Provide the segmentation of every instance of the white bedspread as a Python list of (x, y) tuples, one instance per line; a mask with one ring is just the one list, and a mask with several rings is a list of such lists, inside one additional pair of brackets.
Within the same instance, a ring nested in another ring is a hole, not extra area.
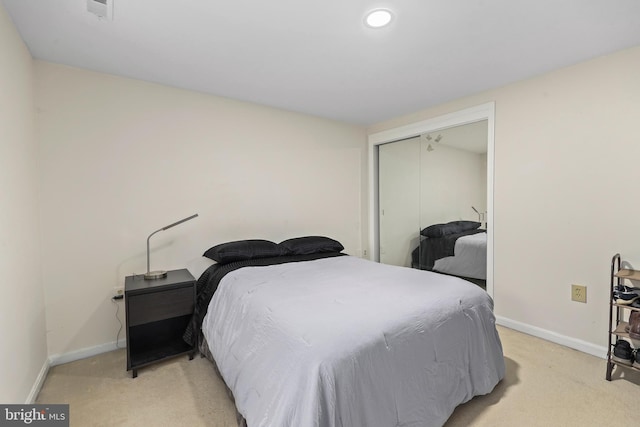
[(203, 325), (203, 331), (222, 376), (234, 395), (239, 412), (246, 418), (249, 427), (339, 427), (442, 426), (456, 406), (478, 395), (489, 393), (504, 376), (504, 363), (501, 344), (495, 327), (492, 301), (483, 289), (460, 279), (420, 270), (385, 265), (348, 256), (261, 267), (246, 267), (232, 272), (223, 278), (210, 304)]
[(487, 233), (478, 233), (476, 234), (461, 237), (456, 240), (454, 248), (454, 256), (445, 257), (435, 261), (433, 269), (435, 271), (465, 277), (486, 280), (487, 264)]

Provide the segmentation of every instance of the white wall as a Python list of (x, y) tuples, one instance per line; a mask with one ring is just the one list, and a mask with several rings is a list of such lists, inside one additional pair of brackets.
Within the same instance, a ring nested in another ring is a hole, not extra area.
[(366, 157), (366, 133), (364, 128), (217, 97), (36, 61), (37, 100), (41, 162), (43, 229), (43, 273), (46, 296), (49, 355), (55, 360), (61, 355), (115, 341), (118, 326), (111, 297), (114, 287), (123, 285), (124, 276), (146, 271), (146, 238), (152, 231), (196, 212), (200, 217), (152, 237), (151, 269), (180, 268), (216, 243), (247, 238), (283, 239), (308, 234), (324, 234), (340, 240), (349, 254), (360, 255), (362, 248), (362, 199)]
[[(495, 193), (494, 197), (495, 227), (495, 307), (497, 315), (521, 325), (567, 338), (574, 344), (587, 350), (603, 351), (607, 341), (610, 259), (617, 251), (636, 268), (640, 270), (640, 200), (637, 196), (637, 184), (640, 180), (638, 126), (640, 108), (640, 46), (463, 99), (373, 126), (367, 131), (373, 133), (445, 114), (493, 100), (496, 106), (495, 137)], [(572, 283), (588, 285), (588, 303), (583, 304), (570, 301), (570, 287)]]
[(23, 403), (33, 398), (36, 391), (31, 388), (45, 372), (47, 359), (43, 289), (41, 281), (37, 190), (37, 150), (35, 134), (35, 112), (33, 96), (33, 69), (31, 57), (2, 5), (0, 5), (0, 242), (0, 266), (2, 297), (0, 301), (0, 336), (2, 340), (0, 347), (0, 403)]

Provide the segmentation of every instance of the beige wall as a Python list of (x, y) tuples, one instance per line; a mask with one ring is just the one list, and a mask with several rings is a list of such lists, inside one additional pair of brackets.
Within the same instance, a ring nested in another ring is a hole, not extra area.
[[(606, 347), (610, 259), (616, 252), (640, 270), (640, 198), (636, 197), (640, 178), (640, 142), (639, 138), (640, 94), (640, 46), (527, 80), (373, 126), (367, 132), (372, 133), (445, 114), (490, 101), (496, 102), (495, 131), (495, 305), (497, 315), (529, 330), (541, 330), (546, 337), (559, 336), (570, 344), (588, 350), (602, 351)], [(570, 301), (570, 287), (572, 283), (588, 285), (588, 303), (583, 304)]]
[(486, 197), (487, 191), (486, 168), (486, 155), (456, 148), (441, 144), (434, 147), (433, 151), (427, 151), (425, 142), (421, 141), (422, 145), (420, 159), (420, 230), (432, 224), (443, 223), (455, 220), (463, 220), (478, 221), (478, 215), (473, 211), (472, 205), (482, 212), (486, 211)]
[(0, 336), (2, 340), (0, 347), (0, 403), (24, 403), (32, 398), (36, 390), (32, 390), (37, 378), (45, 372), (47, 357), (43, 290), (41, 282), (37, 190), (37, 149), (35, 135), (35, 111), (33, 97), (33, 73), (31, 56), (4, 9), (0, 4), (0, 244), (0, 267), (2, 295), (0, 299)]
[(36, 61), (37, 102), (42, 171), (43, 276), (46, 293), (49, 355), (56, 361), (57, 356), (115, 341), (119, 325), (115, 318), (115, 307), (110, 298), (114, 287), (123, 285), (124, 276), (146, 271), (146, 238), (152, 231), (196, 212), (200, 217), (152, 237), (151, 269), (180, 268), (213, 245), (224, 241), (248, 238), (282, 239), (308, 234), (324, 234), (340, 240), (349, 254), (361, 254), (363, 177), (366, 167), (366, 133), (364, 128), (217, 97)]

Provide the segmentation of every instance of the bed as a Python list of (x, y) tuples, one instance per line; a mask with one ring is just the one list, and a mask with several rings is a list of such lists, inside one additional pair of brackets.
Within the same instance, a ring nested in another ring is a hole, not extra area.
[[(492, 300), (481, 288), (457, 278), (408, 268), (384, 265), (343, 254), (334, 247), (330, 250), (308, 253), (282, 251), (279, 255), (219, 262), (206, 269), (198, 280), (197, 324), (201, 325), (202, 346), (209, 352), (221, 376), (231, 393), (243, 422), (250, 427), (359, 426), (442, 426), (456, 406), (476, 396), (490, 393), (505, 374), (501, 343), (495, 327)], [(198, 331), (186, 331), (185, 340), (194, 339)]]
[(486, 280), (487, 254), (487, 237), (486, 230), (479, 229), (480, 223), (471, 221), (453, 221), (446, 224), (435, 224), (426, 228), (421, 231), (421, 240), (419, 244), (412, 252), (412, 267), (417, 269), (428, 270), (470, 279)]

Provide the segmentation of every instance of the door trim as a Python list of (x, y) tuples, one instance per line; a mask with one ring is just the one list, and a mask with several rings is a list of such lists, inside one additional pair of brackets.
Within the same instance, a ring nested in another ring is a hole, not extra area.
[(369, 259), (376, 261), (380, 260), (379, 245), (378, 154), (378, 147), (383, 144), (403, 139), (414, 137), (424, 133), (434, 132), (439, 130), (484, 120), (488, 120), (487, 133), (487, 273), (486, 290), (493, 299), (494, 293), (494, 182), (495, 140), (494, 136), (495, 126), (495, 102), (490, 102), (440, 116), (372, 134), (368, 136), (369, 174)]

